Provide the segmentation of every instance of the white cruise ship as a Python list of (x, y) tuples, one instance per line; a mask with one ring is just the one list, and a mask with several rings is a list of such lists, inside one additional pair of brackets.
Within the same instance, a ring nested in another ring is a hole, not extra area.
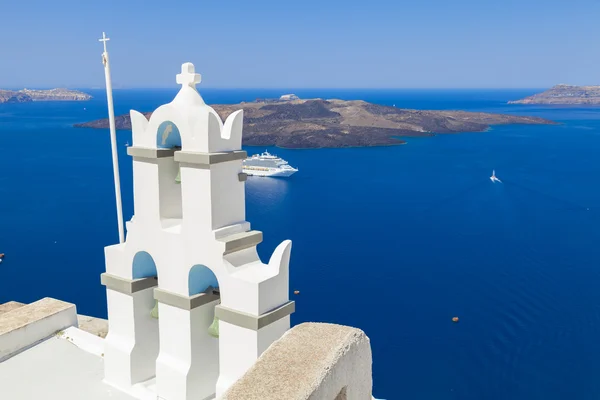
[(275, 177), (288, 177), (298, 171), (297, 169), (292, 167), (284, 160), (266, 151), (259, 155), (257, 154), (248, 158), (243, 161), (243, 172), (249, 175)]

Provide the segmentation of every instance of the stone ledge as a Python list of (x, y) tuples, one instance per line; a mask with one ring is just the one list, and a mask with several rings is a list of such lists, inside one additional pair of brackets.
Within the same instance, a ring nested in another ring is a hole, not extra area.
[(295, 312), (295, 301), (290, 301), (273, 310), (258, 316), (253, 315), (230, 309), (219, 305), (215, 307), (215, 314), (220, 320), (237, 326), (256, 331)]
[(0, 304), (0, 315), (4, 314), (15, 309), (16, 309), (26, 305), (23, 303), (18, 302), (14, 301), (9, 301), (9, 302), (2, 304)]
[(251, 230), (251, 226), (249, 222), (245, 221), (238, 223), (234, 224), (220, 228), (213, 231), (214, 237), (215, 239), (220, 240), (235, 234), (247, 232)]
[(101, 273), (101, 284), (112, 290), (126, 294), (130, 294), (153, 287), (157, 286), (158, 282), (156, 277), (143, 278), (137, 279), (128, 279), (106, 273)]
[(247, 372), (226, 391), (220, 400), (290, 400), (325, 399), (372, 400), (372, 358), (369, 339), (361, 330), (347, 326), (319, 323), (303, 323), (292, 328), (270, 346)]
[(192, 296), (184, 296), (157, 288), (154, 291), (154, 297), (158, 302), (185, 310), (191, 310), (214, 301), (220, 299), (220, 295), (211, 290), (206, 292), (197, 294)]
[(78, 315), (77, 317), (79, 329), (99, 337), (105, 338), (108, 332), (109, 328), (108, 320), (99, 318), (82, 315)]
[[(78, 314), (77, 317), (78, 325), (79, 329), (92, 334), (101, 338), (105, 338), (108, 332), (108, 320), (105, 319), (88, 316)], [(0, 319), (3, 314), (21, 307), (26, 306), (26, 304), (14, 301), (11, 301), (0, 305)]]
[(247, 159), (247, 155), (246, 151), (240, 150), (235, 150), (237, 151), (225, 152), (207, 153), (183, 151), (179, 151), (175, 152), (175, 161), (183, 163), (194, 164), (208, 166), (224, 162)]
[(176, 149), (170, 149), (148, 148), (136, 146), (132, 146), (127, 148), (127, 154), (133, 157), (145, 158), (152, 159), (164, 158), (169, 157), (173, 157)]
[(218, 239), (216, 239), (225, 244), (224, 255), (225, 255), (255, 246), (261, 243), (263, 238), (261, 231), (252, 231), (237, 233), (222, 237)]
[(5, 313), (0, 316), (0, 362), (50, 336), (58, 331), (71, 326), (77, 326), (77, 315), (75, 305), (51, 298), (45, 298), (30, 304), (22, 306)]

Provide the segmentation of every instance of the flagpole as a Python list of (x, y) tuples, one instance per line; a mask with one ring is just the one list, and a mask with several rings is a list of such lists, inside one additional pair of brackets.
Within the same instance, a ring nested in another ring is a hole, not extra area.
[(112, 92), (112, 86), (110, 72), (109, 56), (107, 51), (106, 42), (111, 39), (106, 37), (104, 31), (102, 38), (98, 40), (104, 43), (104, 51), (102, 55), (102, 61), (104, 66), (106, 85), (109, 119), (113, 168), (116, 201), (119, 237), (119, 243), (124, 243), (124, 230), (121, 193), (117, 147), (116, 138), (114, 111)]

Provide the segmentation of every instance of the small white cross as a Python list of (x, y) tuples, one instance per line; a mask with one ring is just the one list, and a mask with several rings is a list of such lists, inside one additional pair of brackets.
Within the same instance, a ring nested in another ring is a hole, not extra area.
[(105, 33), (103, 31), (102, 35), (102, 39), (99, 39), (100, 42), (103, 42), (104, 46), (104, 52), (106, 53), (107, 51), (106, 42), (110, 40), (110, 39), (106, 37)]
[(201, 75), (196, 73), (195, 72), (195, 68), (193, 64), (188, 62), (183, 64), (182, 65), (181, 73), (176, 75), (176, 83), (183, 85), (187, 85), (195, 89), (195, 85), (201, 82)]

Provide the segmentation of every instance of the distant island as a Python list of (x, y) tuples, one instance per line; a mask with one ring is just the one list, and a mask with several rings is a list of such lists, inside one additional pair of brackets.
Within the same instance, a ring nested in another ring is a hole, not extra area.
[[(491, 125), (518, 124), (556, 124), (543, 118), (486, 113), (458, 111), (433, 111), (402, 109), (394, 107), (378, 105), (358, 100), (352, 101), (315, 99), (301, 100), (292, 95), (288, 95), (282, 99), (266, 100), (229, 105), (212, 105), (223, 120), (235, 110), (244, 109), (244, 127), (243, 144), (251, 146), (276, 146), (286, 148), (323, 148), (362, 147), (388, 145), (396, 145), (406, 143), (398, 137), (417, 137), (466, 132), (483, 132)], [(108, 118), (74, 125), (81, 128), (100, 128), (105, 129), (109, 128)], [(115, 118), (116, 129), (131, 130), (131, 123), (129, 115), (122, 115)], [(151, 112), (144, 115), (149, 119)]]
[(20, 103), (36, 101), (85, 101), (91, 99), (91, 95), (79, 91), (60, 88), (56, 88), (56, 89), (42, 90), (23, 89), (18, 91), (4, 90), (0, 90), (0, 103)]
[(600, 86), (576, 86), (561, 84), (555, 86), (543, 92), (533, 95), (520, 100), (510, 101), (507, 104), (550, 104), (559, 105), (582, 104), (600, 104)]

